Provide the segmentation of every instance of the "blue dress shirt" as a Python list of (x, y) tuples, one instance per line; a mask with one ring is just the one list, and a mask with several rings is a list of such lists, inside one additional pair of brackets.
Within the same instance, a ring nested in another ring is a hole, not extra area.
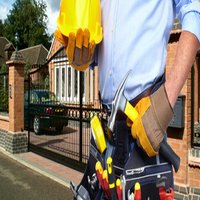
[(101, 0), (103, 33), (104, 33), (103, 41), (99, 44), (98, 53), (99, 79), (100, 91), (103, 103), (109, 105), (112, 101), (119, 85), (127, 72), (132, 68), (132, 73), (130, 74), (125, 86), (125, 95), (128, 100), (133, 99), (143, 91), (149, 87), (164, 73), (166, 60), (166, 49), (173, 24), (175, 16), (178, 16), (182, 24), (182, 30), (186, 30), (191, 32), (196, 35), (200, 42), (200, 2), (196, 0)]

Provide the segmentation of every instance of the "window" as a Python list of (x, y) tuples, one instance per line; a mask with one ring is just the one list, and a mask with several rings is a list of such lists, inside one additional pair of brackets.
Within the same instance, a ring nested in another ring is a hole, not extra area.
[(65, 76), (66, 78), (65, 73), (66, 75), (65, 71), (65, 67), (62, 67), (62, 81), (61, 85), (62, 91), (62, 100), (65, 100), (65, 89), (66, 87)]
[[(80, 72), (79, 72), (75, 70), (69, 65), (68, 65), (64, 62), (62, 63), (56, 63), (55, 70), (55, 91), (54, 91), (59, 100), (63, 102), (76, 103), (80, 102), (79, 101), (80, 85)], [(84, 74), (81, 82), (83, 86), (83, 102), (85, 102), (85, 72)]]
[(59, 89), (59, 69), (57, 66), (56, 71), (55, 76), (56, 74), (55, 79), (55, 80), (56, 88), (55, 86), (56, 90), (55, 93), (58, 98), (59, 98), (60, 94)]

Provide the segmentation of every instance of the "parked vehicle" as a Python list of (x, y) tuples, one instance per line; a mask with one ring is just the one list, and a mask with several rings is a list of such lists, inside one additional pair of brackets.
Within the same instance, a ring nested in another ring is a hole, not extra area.
[[(62, 104), (61, 103), (53, 92), (46, 90), (35, 89), (30, 91), (30, 103), (28, 103), (29, 99), (28, 98), (28, 92), (25, 93), (24, 112), (24, 117), (25, 127), (26, 129), (29, 125), (34, 130), (35, 134), (40, 134), (41, 130), (46, 129), (51, 127), (55, 127), (56, 131), (62, 132), (63, 128), (63, 127), (68, 125), (67, 112), (68, 110), (66, 106)], [(30, 124), (27, 123), (29, 123), (30, 120)]]

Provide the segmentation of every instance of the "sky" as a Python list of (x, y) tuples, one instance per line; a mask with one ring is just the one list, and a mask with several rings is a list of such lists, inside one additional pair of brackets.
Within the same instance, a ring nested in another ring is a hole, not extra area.
[[(46, 13), (48, 17), (48, 18), (47, 29), (48, 27), (48, 31), (51, 35), (56, 29), (56, 23), (59, 12), (60, 0), (44, 0), (45, 3), (46, 1), (47, 7)], [(3, 20), (4, 20), (9, 12), (9, 11), (12, 7), (12, 4), (16, 1), (14, 0), (0, 0), (0, 19)]]

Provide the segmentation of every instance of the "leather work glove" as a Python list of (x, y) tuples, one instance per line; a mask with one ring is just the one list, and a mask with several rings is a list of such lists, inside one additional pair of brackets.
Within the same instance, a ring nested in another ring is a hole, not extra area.
[(56, 30), (54, 34), (57, 40), (65, 47), (67, 47), (68, 43), (68, 37), (64, 36), (59, 30)]
[(79, 30), (78, 28), (76, 35), (73, 32), (69, 33), (69, 37), (63, 36), (58, 29), (55, 33), (56, 38), (66, 47), (66, 53), (68, 58), (69, 64), (77, 70), (79, 71), (83, 71), (88, 68), (93, 54), (95, 49), (95, 43), (93, 39), (90, 43), (90, 33), (88, 29), (85, 29), (84, 31), (80, 28)]
[(129, 120), (129, 125), (131, 125), (131, 131), (133, 137), (137, 140), (139, 144), (149, 157), (155, 156), (158, 152), (160, 147), (161, 142), (162, 142), (164, 137), (164, 133), (166, 130), (171, 119), (172, 119), (173, 113), (172, 109), (167, 96), (164, 85), (162, 85), (156, 92), (151, 95), (152, 96), (142, 98), (136, 105), (136, 109), (139, 115), (139, 117), (131, 124)]

